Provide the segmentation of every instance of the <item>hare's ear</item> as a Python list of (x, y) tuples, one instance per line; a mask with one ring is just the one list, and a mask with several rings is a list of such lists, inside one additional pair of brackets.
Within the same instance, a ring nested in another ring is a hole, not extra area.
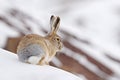
[(50, 19), (50, 24), (51, 30), (50, 34), (54, 34), (52, 33), (56, 34), (59, 28), (60, 23), (60, 19), (57, 15), (56, 17), (52, 15)]

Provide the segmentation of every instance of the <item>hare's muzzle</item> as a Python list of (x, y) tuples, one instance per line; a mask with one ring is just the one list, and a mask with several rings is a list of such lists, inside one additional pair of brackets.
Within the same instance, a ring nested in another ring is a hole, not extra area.
[(60, 51), (63, 47), (63, 43), (61, 41), (60, 43), (59, 49)]

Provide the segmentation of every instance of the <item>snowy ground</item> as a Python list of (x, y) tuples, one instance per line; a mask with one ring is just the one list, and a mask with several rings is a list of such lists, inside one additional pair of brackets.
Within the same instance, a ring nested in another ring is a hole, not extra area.
[(0, 80), (83, 80), (74, 75), (65, 71), (49, 66), (45, 65), (47, 66), (40, 66), (24, 63), (23, 63), (19, 61), (18, 60), (17, 55), (13, 53), (6, 51), (2, 49), (0, 49)]

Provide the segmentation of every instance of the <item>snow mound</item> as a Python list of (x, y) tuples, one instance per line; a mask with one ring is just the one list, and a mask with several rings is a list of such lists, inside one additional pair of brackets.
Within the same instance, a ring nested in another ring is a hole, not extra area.
[(83, 80), (74, 75), (68, 72), (52, 67), (47, 65), (45, 66), (34, 65), (20, 62), (21, 61), (18, 61), (17, 55), (13, 53), (6, 51), (2, 49), (0, 49), (0, 80)]

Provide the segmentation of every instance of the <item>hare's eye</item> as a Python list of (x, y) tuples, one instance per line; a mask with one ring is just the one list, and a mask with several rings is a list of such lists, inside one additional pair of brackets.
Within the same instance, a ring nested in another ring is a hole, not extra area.
[(60, 41), (60, 39), (58, 38), (56, 38), (56, 41)]
[(57, 38), (57, 41), (59, 41), (59, 38)]

